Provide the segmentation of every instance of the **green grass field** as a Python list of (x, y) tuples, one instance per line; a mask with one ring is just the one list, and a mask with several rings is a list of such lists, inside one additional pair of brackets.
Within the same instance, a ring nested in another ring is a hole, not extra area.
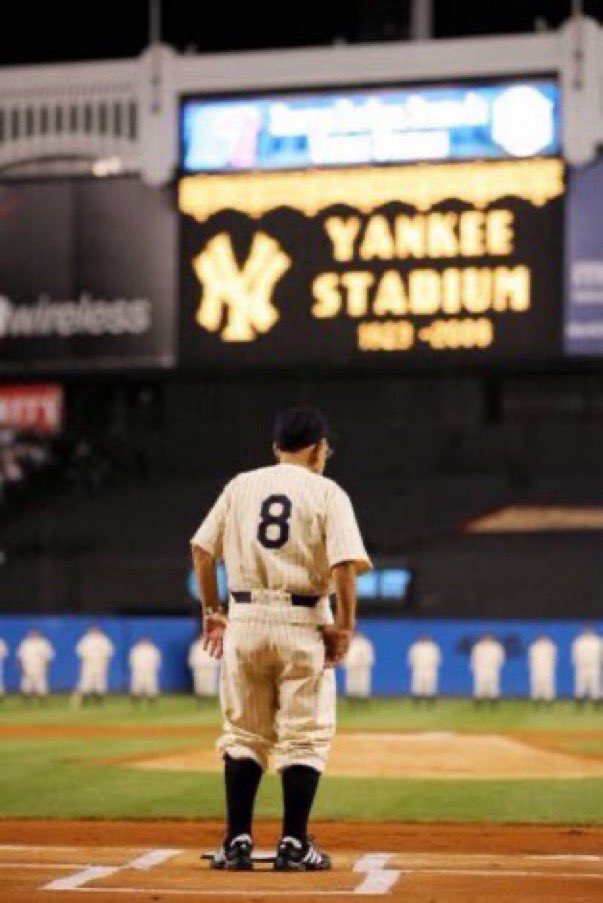
[[(101, 707), (72, 709), (67, 698), (55, 697), (42, 707), (9, 697), (0, 704), (0, 817), (105, 818), (213, 818), (222, 816), (223, 801), (219, 774), (137, 770), (120, 763), (103, 764), (102, 760), (167, 753), (212, 743), (206, 728), (219, 728), (219, 714), (213, 702), (199, 706), (189, 697), (163, 697), (155, 707), (134, 708), (126, 698), (111, 698)], [(465, 821), (603, 824), (603, 779), (472, 781), (344, 778), (327, 776), (321, 784), (314, 817), (328, 819), (378, 819), (390, 821)], [(550, 709), (535, 709), (527, 702), (507, 701), (492, 710), (476, 710), (470, 700), (439, 701), (433, 708), (417, 709), (407, 700), (387, 699), (355, 704), (343, 701), (339, 709), (339, 728), (348, 731), (447, 731), (493, 733), (550, 732), (558, 749), (603, 757), (603, 710), (588, 707), (578, 710), (569, 702), (560, 702)], [(280, 816), (279, 780), (270, 775), (263, 782), (257, 806), (260, 818)], [(78, 736), (78, 728), (105, 726), (101, 737)], [(46, 727), (47, 736), (27, 735), (27, 727)], [(200, 736), (178, 734), (178, 728), (200, 729)], [(61, 725), (73, 736), (59, 736)], [(129, 728), (128, 736), (119, 733), (122, 727)]]

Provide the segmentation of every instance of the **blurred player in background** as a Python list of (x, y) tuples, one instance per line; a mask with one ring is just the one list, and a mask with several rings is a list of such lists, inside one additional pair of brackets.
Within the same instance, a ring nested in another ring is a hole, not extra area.
[(202, 633), (191, 645), (188, 657), (188, 664), (192, 674), (194, 695), (199, 701), (215, 697), (218, 691), (219, 663), (204, 647)]
[(76, 647), (76, 653), (81, 663), (79, 681), (73, 699), (74, 703), (90, 701), (102, 702), (106, 695), (108, 687), (108, 672), (111, 658), (114, 653), (114, 647), (110, 640), (98, 626), (92, 626), (79, 641)]
[(344, 662), (345, 674), (345, 686), (346, 696), (353, 699), (365, 699), (371, 697), (371, 682), (372, 670), (375, 659), (373, 643), (365, 636), (357, 632), (352, 639)]
[(551, 703), (556, 697), (556, 682), (557, 646), (549, 637), (543, 634), (536, 639), (529, 647), (528, 654), (528, 660), (530, 679), (530, 696), (533, 701)]
[(476, 702), (488, 700), (493, 704), (498, 701), (501, 692), (500, 681), (502, 668), (505, 660), (505, 654), (503, 646), (490, 634), (485, 634), (472, 648), (470, 660), (470, 666), (473, 676), (473, 695)]
[(585, 627), (579, 636), (572, 642), (571, 655), (575, 678), (575, 698), (578, 703), (587, 700), (598, 701), (601, 697), (601, 674), (603, 663), (603, 641), (591, 627)]
[(50, 663), (54, 657), (54, 649), (48, 640), (37, 629), (32, 629), (18, 647), (16, 654), (21, 670), (21, 693), (28, 699), (35, 697), (41, 699), (47, 696), (49, 691), (48, 680), (48, 671)]
[(429, 635), (422, 635), (410, 647), (408, 651), (408, 665), (411, 671), (411, 696), (415, 702), (434, 700), (437, 694), (438, 686), (438, 674), (442, 659), (440, 647)]
[(7, 657), (9, 652), (8, 647), (5, 641), (0, 637), (0, 699), (4, 696), (5, 691), (4, 678), (4, 663)]
[(159, 675), (162, 659), (160, 649), (147, 637), (143, 637), (131, 647), (129, 655), (130, 679), (130, 694), (133, 701), (144, 699), (152, 701), (156, 700), (159, 694)]

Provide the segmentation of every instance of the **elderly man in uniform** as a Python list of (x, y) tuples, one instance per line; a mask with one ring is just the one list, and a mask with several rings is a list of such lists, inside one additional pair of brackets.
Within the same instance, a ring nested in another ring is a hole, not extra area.
[(350, 647), (344, 661), (345, 673), (345, 688), (347, 697), (355, 699), (368, 699), (371, 695), (371, 683), (372, 669), (375, 659), (373, 644), (367, 637), (359, 633), (355, 633), (350, 643)]
[(408, 651), (408, 664), (411, 671), (411, 695), (414, 702), (433, 701), (437, 693), (438, 679), (438, 673), (442, 658), (440, 647), (427, 635), (422, 635), (410, 647)]
[(218, 690), (219, 662), (204, 648), (203, 633), (191, 644), (188, 657), (188, 665), (191, 670), (193, 679), (193, 689), (195, 697), (200, 702), (204, 699), (216, 697)]
[(596, 703), (601, 697), (601, 672), (603, 661), (603, 641), (591, 627), (585, 627), (577, 638), (572, 642), (571, 655), (575, 678), (575, 698), (577, 703), (584, 702), (587, 698)]
[(4, 680), (4, 662), (8, 655), (8, 647), (5, 641), (0, 637), (0, 700), (4, 695), (5, 691)]
[(473, 674), (474, 688), (473, 693), (475, 701), (479, 703), (483, 700), (488, 700), (494, 705), (500, 697), (500, 677), (505, 658), (504, 647), (490, 634), (485, 634), (473, 647), (471, 652), (470, 665)]
[(98, 626), (92, 626), (79, 641), (76, 647), (76, 653), (81, 661), (80, 676), (74, 700), (77, 704), (79, 700), (85, 702), (89, 699), (99, 702), (103, 701), (108, 689), (108, 672), (111, 658), (114, 653), (114, 647), (110, 640)]
[(131, 674), (130, 687), (130, 696), (134, 702), (144, 699), (155, 702), (159, 694), (159, 674), (162, 659), (160, 649), (147, 637), (143, 637), (131, 647), (129, 655), (129, 665)]
[(28, 699), (36, 697), (40, 700), (48, 695), (49, 690), (48, 683), (48, 670), (50, 663), (54, 657), (54, 649), (47, 639), (37, 629), (32, 629), (18, 646), (16, 654), (21, 670), (21, 693)]
[(530, 679), (530, 695), (532, 700), (537, 703), (541, 702), (552, 703), (556, 695), (556, 684), (555, 677), (557, 658), (557, 646), (548, 636), (543, 634), (530, 644), (528, 651), (528, 659)]

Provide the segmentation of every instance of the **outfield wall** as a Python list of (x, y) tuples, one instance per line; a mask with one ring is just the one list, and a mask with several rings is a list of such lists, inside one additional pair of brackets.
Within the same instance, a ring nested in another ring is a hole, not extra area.
[[(440, 679), (440, 693), (449, 696), (463, 696), (471, 693), (471, 677), (468, 664), (471, 645), (485, 632), (490, 632), (504, 644), (507, 655), (502, 677), (503, 694), (511, 696), (526, 696), (528, 692), (527, 647), (540, 633), (547, 633), (558, 645), (557, 685), (559, 696), (570, 696), (573, 689), (573, 676), (570, 659), (570, 645), (584, 624), (578, 621), (525, 621), (463, 620), (448, 621), (361, 619), (360, 630), (370, 638), (375, 646), (376, 660), (373, 677), (374, 692), (382, 696), (408, 693), (410, 676), (406, 661), (408, 646), (420, 635), (429, 634), (441, 645), (443, 657)], [(34, 627), (42, 631), (54, 646), (56, 655), (50, 670), (50, 687), (57, 692), (73, 690), (79, 669), (74, 646), (88, 626), (98, 624), (110, 637), (116, 650), (110, 669), (110, 690), (125, 691), (128, 683), (127, 657), (131, 645), (142, 636), (149, 636), (162, 650), (161, 688), (168, 692), (190, 691), (191, 682), (186, 662), (188, 648), (197, 631), (197, 622), (191, 617), (76, 617), (0, 616), (0, 634), (9, 646), (9, 657), (5, 664), (5, 683), (9, 691), (18, 689), (19, 673), (15, 655), (16, 648), (28, 630)], [(603, 619), (592, 625), (603, 635)]]

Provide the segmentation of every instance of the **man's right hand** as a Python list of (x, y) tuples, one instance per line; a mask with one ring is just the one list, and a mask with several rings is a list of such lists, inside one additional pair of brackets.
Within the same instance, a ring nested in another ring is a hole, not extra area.
[(326, 665), (332, 667), (342, 663), (348, 651), (350, 644), (353, 631), (350, 629), (342, 628), (335, 625), (326, 625), (321, 628), (326, 651), (325, 662)]
[(205, 615), (203, 631), (203, 648), (213, 657), (217, 659), (221, 659), (223, 652), (223, 638), (227, 623), (226, 617), (220, 613)]

